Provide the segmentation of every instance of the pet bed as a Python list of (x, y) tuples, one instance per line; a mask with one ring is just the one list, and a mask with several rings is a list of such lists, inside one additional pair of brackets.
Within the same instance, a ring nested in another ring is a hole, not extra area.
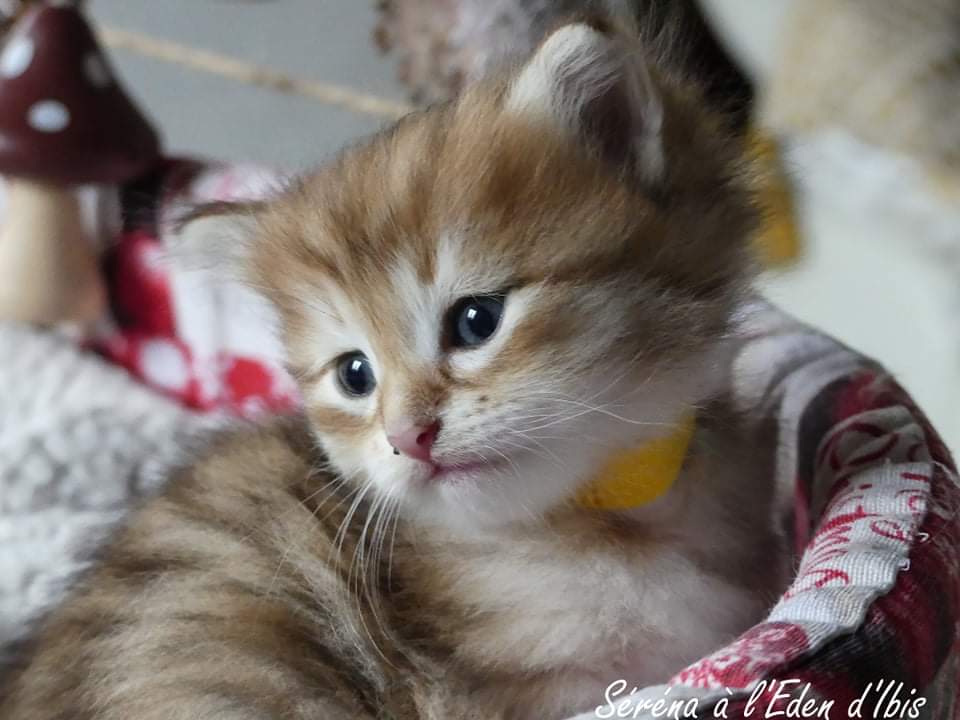
[[(742, 311), (743, 342), (730, 381), (729, 394), (760, 438), (776, 437), (776, 456), (756, 460), (770, 465), (785, 522), (796, 541), (797, 577), (767, 619), (710, 656), (681, 671), (664, 686), (634, 690), (627, 677), (616, 704), (581, 717), (666, 717), (656, 700), (695, 702), (697, 717), (774, 717), (794, 696), (818, 703), (833, 701), (829, 717), (846, 717), (851, 704), (862, 698), (862, 717), (923, 698), (923, 717), (954, 718), (960, 660), (957, 629), (960, 618), (960, 492), (951, 456), (914, 402), (881, 367), (758, 300)], [(54, 600), (62, 581), (131, 499), (152, 487), (150, 464), (173, 456), (179, 439), (201, 421), (188, 407), (252, 415), (294, 407), (298, 399), (281, 366), (278, 348), (265, 335), (260, 306), (242, 288), (218, 285), (162, 259), (168, 219), (184, 201), (237, 199), (266, 194), (280, 180), (258, 169), (170, 162), (144, 187), (126, 195), (141, 204), (124, 215), (135, 219), (106, 258), (116, 321), (94, 343), (99, 353), (126, 367), (133, 377), (178, 402), (163, 398), (62, 339), (13, 327), (3, 328), (0, 349), (0, 540), (5, 548), (0, 579), (0, 632), (10, 637), (28, 613)]]

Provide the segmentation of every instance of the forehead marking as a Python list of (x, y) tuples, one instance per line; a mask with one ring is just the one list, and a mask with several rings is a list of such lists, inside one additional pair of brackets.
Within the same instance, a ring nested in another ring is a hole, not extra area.
[(397, 255), (389, 274), (389, 281), (393, 294), (395, 306), (389, 311), (397, 320), (393, 331), (401, 333), (404, 337), (404, 347), (422, 360), (433, 362), (439, 356), (440, 336), (440, 319), (444, 313), (443, 300), (438, 292), (434, 282), (423, 282), (420, 277), (413, 262), (406, 255)]

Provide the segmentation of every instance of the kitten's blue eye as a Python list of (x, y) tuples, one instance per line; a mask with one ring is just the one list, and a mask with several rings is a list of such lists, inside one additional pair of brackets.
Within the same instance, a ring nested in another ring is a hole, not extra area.
[(370, 394), (376, 386), (376, 382), (371, 364), (368, 358), (362, 352), (353, 352), (342, 356), (339, 360), (337, 366), (337, 376), (340, 386), (347, 395), (355, 397), (362, 397)]
[(487, 341), (497, 331), (503, 311), (504, 303), (504, 296), (477, 296), (462, 299), (455, 304), (450, 315), (451, 321), (451, 346), (458, 348), (467, 348), (479, 346)]

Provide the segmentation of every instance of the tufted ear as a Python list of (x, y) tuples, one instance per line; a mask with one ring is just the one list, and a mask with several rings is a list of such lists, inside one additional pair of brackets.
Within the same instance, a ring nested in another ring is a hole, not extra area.
[(195, 207), (166, 228), (169, 279), (177, 320), (178, 336), (200, 357), (208, 358), (225, 349), (253, 357), (265, 358), (278, 365), (283, 364), (285, 353), (279, 338), (280, 318), (271, 301), (250, 276), (252, 251), (259, 234), (258, 203), (232, 203), (218, 202)]
[(662, 143), (663, 106), (652, 76), (640, 52), (638, 41), (619, 31), (582, 22), (562, 26), (549, 35), (511, 84), (505, 103), (508, 111), (549, 120), (574, 133), (610, 160), (635, 172), (645, 181), (654, 181), (662, 174), (664, 161)]
[(170, 238), (169, 253), (174, 263), (183, 269), (194, 271), (208, 271), (217, 282), (242, 282), (246, 280), (247, 265), (252, 245), (257, 233), (257, 213), (261, 204), (255, 203), (214, 202), (195, 207), (172, 223), (167, 232)]

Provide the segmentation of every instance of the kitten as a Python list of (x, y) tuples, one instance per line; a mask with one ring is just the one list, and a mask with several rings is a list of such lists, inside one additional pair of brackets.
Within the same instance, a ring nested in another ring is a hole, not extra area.
[[(730, 355), (731, 320), (749, 275), (747, 250), (753, 218), (737, 151), (685, 84), (658, 71), (642, 48), (602, 22), (575, 22), (558, 28), (516, 73), (469, 88), (458, 100), (408, 117), (265, 204), (217, 208), (188, 225), (185, 235), (202, 235), (217, 258), (230, 256), (276, 309), (289, 358), (306, 400), (304, 417), (225, 435), (128, 520), (66, 602), (43, 623), (24, 666), (0, 693), (3, 720), (152, 720), (326, 718), (557, 720), (598, 706), (609, 682), (657, 683), (758, 621), (785, 582), (779, 538), (772, 528), (770, 475), (741, 448), (740, 422), (719, 394)], [(692, 408), (699, 409), (696, 433), (677, 481), (660, 500), (623, 511), (589, 510), (571, 501), (613, 454), (672, 432)], [(227, 248), (206, 237), (213, 228), (229, 227)]]

